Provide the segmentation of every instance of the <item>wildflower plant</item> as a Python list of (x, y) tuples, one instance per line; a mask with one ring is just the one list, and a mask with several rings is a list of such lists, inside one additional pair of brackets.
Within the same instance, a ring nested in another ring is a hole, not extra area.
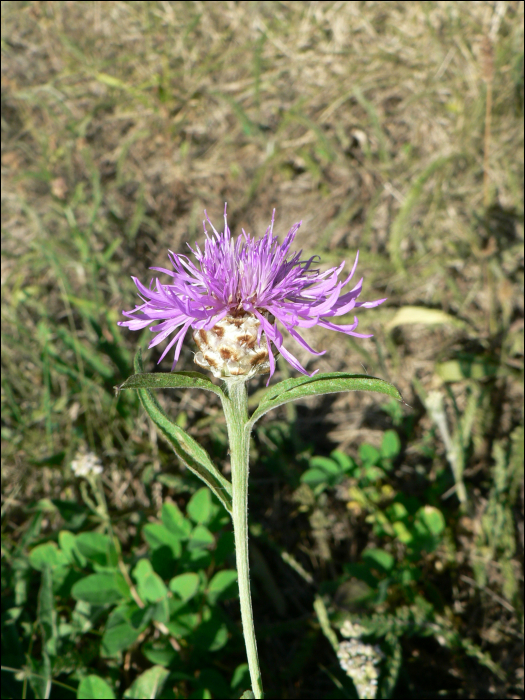
[[(357, 337), (371, 337), (357, 332), (358, 320), (355, 315), (351, 323), (337, 325), (332, 320), (363, 308), (372, 308), (382, 303), (384, 299), (368, 302), (359, 301), (363, 279), (345, 292), (356, 271), (358, 255), (347, 278), (338, 280), (345, 264), (320, 272), (317, 258), (302, 259), (302, 252), (290, 252), (300, 223), (293, 226), (281, 245), (273, 232), (274, 216), (264, 236), (257, 239), (244, 231), (235, 241), (228, 227), (225, 207), (223, 232), (218, 232), (207, 217), (204, 223), (205, 243), (203, 251), (196, 243), (192, 251), (195, 263), (185, 255), (168, 252), (173, 270), (160, 267), (151, 268), (171, 278), (164, 284), (157, 278), (147, 287), (134, 278), (142, 303), (124, 314), (127, 319), (119, 324), (136, 331), (149, 326), (154, 335), (149, 348), (168, 340), (159, 362), (174, 348), (174, 356), (171, 373), (144, 373), (140, 349), (135, 358), (135, 374), (118, 388), (138, 390), (144, 408), (177, 454), (209, 487), (230, 514), (233, 522), (242, 624), (254, 698), (263, 698), (263, 693), (255, 636), (250, 592), (247, 519), (250, 434), (256, 421), (273, 408), (306, 396), (353, 390), (375, 391), (401, 400), (396, 388), (379, 378), (340, 372), (328, 373), (308, 372), (288, 347), (288, 335), (314, 356), (323, 354), (312, 349), (300, 334), (301, 329), (317, 326)], [(206, 451), (164, 413), (151, 390), (162, 388), (196, 388), (213, 392), (220, 397), (226, 419), (230, 448), (232, 481), (227, 480), (212, 462)], [(275, 357), (279, 354), (303, 376), (286, 380), (268, 388), (252, 416), (248, 412), (247, 381), (256, 375), (268, 374), (267, 387), (276, 370)], [(198, 372), (174, 371), (185, 339), (191, 328), (197, 348), (194, 358), (196, 364), (224, 381), (224, 390), (206, 375)]]

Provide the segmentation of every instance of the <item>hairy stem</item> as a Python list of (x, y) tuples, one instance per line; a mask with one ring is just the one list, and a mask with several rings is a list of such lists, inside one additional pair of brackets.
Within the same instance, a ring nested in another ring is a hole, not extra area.
[(236, 552), (236, 558), (242, 625), (254, 698), (264, 698), (256, 644), (250, 589), (249, 570), (248, 527), (247, 513), (248, 505), (249, 447), (250, 430), (247, 426), (248, 415), (246, 382), (241, 379), (229, 379), (228, 384), (229, 400), (224, 402), (224, 407), (229, 436), (231, 464), (233, 507), (232, 512)]

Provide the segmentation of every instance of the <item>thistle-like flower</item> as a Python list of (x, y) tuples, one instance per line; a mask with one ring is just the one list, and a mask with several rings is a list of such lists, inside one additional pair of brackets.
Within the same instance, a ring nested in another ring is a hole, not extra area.
[[(313, 350), (299, 334), (296, 329), (318, 326), (362, 338), (372, 336), (356, 332), (358, 320), (346, 325), (336, 325), (330, 320), (360, 307), (372, 308), (381, 304), (385, 299), (369, 302), (357, 302), (362, 289), (362, 279), (348, 292), (341, 294), (342, 289), (351, 281), (357, 265), (358, 253), (350, 273), (344, 281), (337, 281), (345, 263), (323, 272), (313, 267), (318, 261), (315, 256), (307, 260), (301, 260), (302, 251), (293, 254), (289, 251), (301, 222), (294, 224), (281, 246), (273, 233), (274, 215), (264, 236), (257, 240), (245, 231), (234, 241), (228, 227), (225, 206), (224, 215), (224, 231), (220, 234), (211, 223), (205, 211), (204, 232), (206, 236), (204, 252), (195, 243), (195, 250), (188, 245), (196, 260), (196, 265), (186, 256), (169, 251), (169, 259), (175, 271), (157, 267), (150, 268), (173, 278), (170, 284), (161, 284), (158, 278), (147, 288), (137, 278), (133, 278), (143, 302), (133, 310), (122, 313), (130, 319), (118, 324), (139, 331), (153, 322), (161, 321), (149, 329), (157, 334), (148, 347), (154, 347), (176, 332), (159, 359), (159, 363), (175, 344), (175, 352), (172, 372), (176, 365), (184, 339), (190, 327), (199, 350), (195, 355), (196, 364), (210, 370), (217, 377), (241, 376), (248, 378), (256, 374), (271, 373), (268, 382), (275, 370), (274, 349), (298, 371), (312, 377), (317, 371), (309, 373), (285, 345), (278, 323), (304, 348), (314, 355), (325, 354)], [(207, 232), (206, 223), (210, 224), (213, 234)]]

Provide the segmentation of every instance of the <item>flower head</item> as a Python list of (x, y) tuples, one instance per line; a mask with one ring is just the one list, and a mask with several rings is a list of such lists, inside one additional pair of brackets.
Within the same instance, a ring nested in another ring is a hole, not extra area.
[[(357, 265), (358, 253), (350, 273), (344, 281), (337, 281), (345, 263), (323, 272), (313, 266), (317, 261), (315, 256), (307, 260), (301, 260), (302, 251), (290, 254), (290, 248), (301, 223), (294, 224), (281, 245), (273, 232), (274, 216), (264, 236), (256, 239), (244, 231), (234, 241), (228, 227), (225, 206), (224, 215), (224, 231), (219, 233), (207, 217), (203, 223), (206, 239), (203, 252), (196, 243), (194, 250), (188, 245), (196, 261), (196, 265), (186, 256), (168, 251), (173, 270), (155, 267), (151, 268), (172, 278), (170, 284), (161, 284), (158, 278), (147, 288), (137, 278), (133, 278), (143, 302), (130, 312), (122, 312), (130, 319), (119, 323), (133, 330), (142, 329), (153, 322), (160, 322), (149, 329), (157, 334), (148, 347), (153, 347), (175, 333), (162, 354), (159, 363), (175, 344), (173, 370), (178, 360), (184, 338), (190, 327), (194, 330), (193, 336), (200, 350), (195, 356), (196, 363), (211, 370), (217, 376), (252, 375), (269, 372), (271, 377), (275, 370), (274, 348), (299, 372), (313, 377), (285, 346), (279, 324), (304, 348), (314, 355), (325, 354), (313, 350), (299, 334), (296, 329), (318, 326), (358, 337), (372, 337), (356, 332), (358, 320), (346, 325), (335, 325), (331, 319), (361, 307), (371, 308), (381, 304), (385, 299), (369, 302), (357, 302), (362, 288), (362, 279), (349, 291), (342, 293), (343, 288), (351, 281)], [(206, 222), (212, 228), (212, 234), (207, 233)]]

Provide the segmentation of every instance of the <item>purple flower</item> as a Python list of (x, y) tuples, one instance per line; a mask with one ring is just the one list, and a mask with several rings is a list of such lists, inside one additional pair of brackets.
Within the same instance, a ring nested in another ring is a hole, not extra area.
[[(372, 308), (382, 303), (385, 299), (369, 302), (357, 302), (362, 289), (363, 278), (349, 291), (342, 293), (343, 288), (351, 281), (357, 265), (358, 253), (350, 273), (344, 281), (337, 280), (346, 262), (324, 272), (312, 267), (317, 259), (301, 260), (301, 253), (288, 253), (301, 223), (294, 224), (281, 246), (273, 234), (274, 216), (264, 236), (258, 240), (244, 232), (234, 241), (228, 228), (225, 206), (224, 217), (224, 232), (218, 233), (206, 215), (204, 252), (195, 243), (195, 251), (189, 246), (196, 260), (196, 265), (187, 256), (168, 252), (174, 271), (156, 267), (151, 268), (172, 277), (171, 283), (162, 285), (158, 278), (147, 288), (136, 278), (132, 278), (144, 303), (124, 315), (131, 319), (118, 324), (138, 331), (155, 321), (160, 322), (149, 329), (157, 334), (148, 347), (154, 347), (175, 333), (159, 359), (159, 363), (175, 344), (174, 369), (179, 357), (183, 341), (190, 327), (194, 330), (194, 338), (204, 353), (196, 353), (196, 363), (214, 370), (216, 376), (270, 372), (270, 379), (276, 369), (272, 346), (299, 372), (312, 377), (317, 371), (310, 374), (285, 346), (278, 323), (304, 348), (314, 355), (325, 354), (313, 350), (299, 334), (296, 329), (318, 326), (362, 338), (372, 336), (356, 332), (358, 320), (346, 325), (336, 325), (330, 320), (360, 307)], [(224, 345), (225, 330), (229, 325), (236, 326), (238, 333), (233, 346)], [(247, 371), (237, 354), (242, 347), (250, 353), (244, 365), (254, 368)], [(226, 367), (217, 368), (217, 360), (225, 360)], [(206, 220), (213, 230), (213, 236), (206, 229)]]

